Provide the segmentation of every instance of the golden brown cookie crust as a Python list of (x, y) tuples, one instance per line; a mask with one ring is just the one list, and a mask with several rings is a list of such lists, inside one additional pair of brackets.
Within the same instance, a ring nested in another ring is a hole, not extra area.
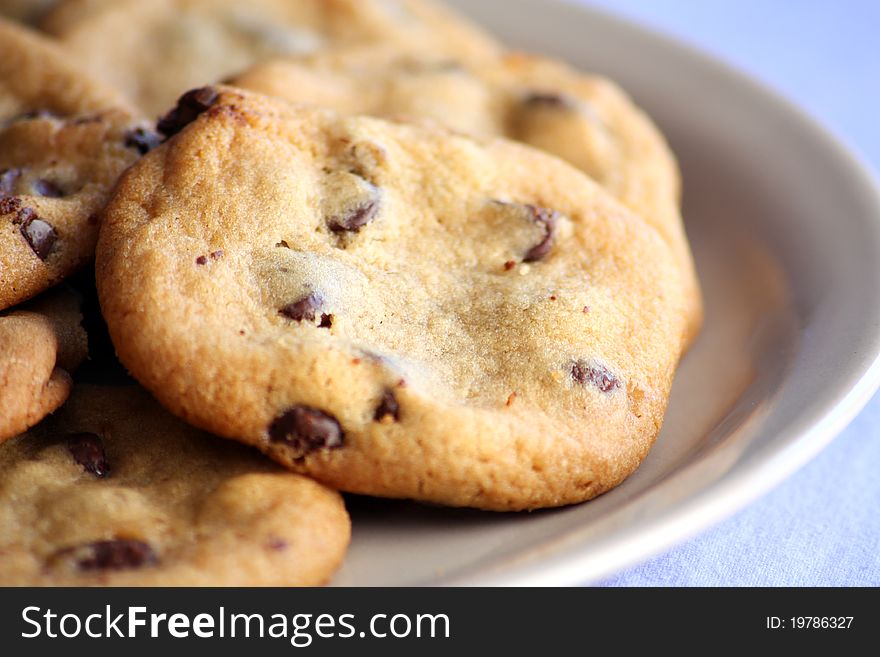
[(180, 94), (193, 87), (214, 83), (239, 72), (260, 59), (273, 54), (309, 52), (333, 43), (392, 43), (481, 57), (498, 52), (496, 41), (462, 18), (431, 0), (251, 0), (245, 4), (237, 0), (65, 0), (43, 21), (43, 28), (53, 34), (94, 74), (121, 89), (149, 115), (156, 116), (170, 108)]
[(0, 310), (29, 299), (59, 282), (93, 258), (100, 212), (120, 172), (140, 156), (150, 134), (120, 96), (90, 79), (66, 61), (70, 59), (44, 38), (0, 19)]
[(48, 423), (0, 447), (0, 586), (205, 586), (318, 585), (326, 582), (341, 563), (350, 537), (350, 522), (339, 494), (305, 478), (284, 471), (254, 451), (206, 436), (168, 415), (138, 387), (78, 386), (66, 407)]
[(70, 289), (56, 289), (45, 294), (25, 306), (7, 313), (0, 313), (0, 442), (20, 434), (60, 407), (68, 397), (72, 386), (71, 374), (86, 358), (88, 349), (87, 336), (81, 325), (80, 303), (76, 294)]
[(680, 177), (675, 159), (660, 131), (615, 83), (600, 76), (581, 73), (553, 59), (514, 52), (499, 58), (471, 61), (462, 56), (387, 46), (328, 49), (314, 54), (277, 58), (262, 62), (232, 81), (234, 85), (301, 103), (351, 114), (364, 114), (397, 120), (437, 123), (471, 135), (497, 135), (521, 141), (558, 156), (583, 170), (657, 229), (672, 248), (679, 261), (690, 306), (688, 341), (692, 341), (700, 329), (703, 315), (701, 293), (680, 213)]
[(438, 130), (292, 107), (280, 101), (235, 90), (203, 89), (186, 99), (187, 108), (202, 102), (203, 112), (176, 136), (127, 172), (107, 210), (96, 263), (99, 298), (122, 363), (168, 408), (193, 424), (255, 446), (290, 468), (347, 491), (499, 510), (525, 509), (581, 502), (611, 488), (637, 467), (659, 431), (683, 339), (687, 313), (677, 261), (658, 233), (572, 166), (535, 150), (501, 140), (479, 142)]

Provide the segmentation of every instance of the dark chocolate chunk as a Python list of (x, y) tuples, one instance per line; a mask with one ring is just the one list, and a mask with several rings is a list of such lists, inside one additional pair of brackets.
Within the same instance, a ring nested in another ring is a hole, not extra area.
[(182, 95), (178, 101), (177, 106), (160, 119), (157, 124), (157, 130), (168, 138), (176, 134), (182, 130), (202, 113), (211, 107), (216, 101), (218, 97), (218, 92), (209, 86), (191, 90)]
[(44, 179), (36, 179), (31, 185), (33, 193), (39, 196), (53, 198), (59, 198), (65, 195), (64, 194), (60, 187), (51, 181)]
[(39, 218), (30, 208), (26, 208), (18, 212), (18, 219), (21, 221), (20, 230), (26, 241), (34, 252), (41, 260), (45, 261), (49, 255), (53, 246), (57, 239), (57, 235), (53, 227), (49, 223)]
[(318, 293), (312, 292), (300, 300), (291, 303), (279, 310), (280, 314), (292, 320), (300, 322), (304, 320), (310, 321), (314, 321), (317, 313), (323, 305), (324, 301), (322, 297)]
[(202, 266), (206, 265), (207, 263), (207, 257), (203, 255), (201, 255), (196, 258), (196, 264)]
[(104, 478), (108, 476), (110, 468), (106, 458), (103, 442), (100, 437), (92, 433), (77, 433), (69, 436), (67, 440), (68, 449), (76, 462), (83, 467), (85, 471), (90, 473), (99, 478)]
[(326, 329), (332, 328), (333, 319), (333, 315), (329, 314), (321, 314), (321, 320), (319, 324), (319, 328), (328, 328)]
[(399, 404), (393, 392), (388, 389), (383, 395), (379, 405), (376, 410), (374, 416), (374, 420), (381, 423), (387, 423), (399, 421), (400, 409)]
[(364, 226), (372, 221), (378, 212), (380, 205), (378, 198), (373, 198), (364, 203), (353, 208), (340, 216), (333, 216), (328, 218), (327, 224), (331, 231), (336, 232), (357, 232)]
[(0, 171), (0, 196), (10, 196), (14, 194), (16, 184), (21, 176), (22, 172), (20, 169), (14, 168), (9, 168)]
[(21, 209), (21, 200), (16, 197), (6, 197), (0, 196), (0, 215), (4, 215), (14, 213), (18, 213)]
[(563, 109), (567, 110), (574, 109), (575, 103), (570, 97), (563, 94), (547, 92), (534, 92), (524, 97), (523, 104), (527, 107), (542, 107)]
[(133, 569), (158, 564), (158, 559), (152, 548), (146, 543), (138, 540), (128, 539), (116, 539), (100, 541), (63, 550), (63, 554), (71, 554), (75, 557), (77, 566), (82, 570), (120, 570)]
[(335, 449), (343, 446), (344, 436), (342, 429), (338, 421), (330, 415), (314, 408), (303, 406), (295, 406), (276, 418), (268, 428), (269, 439), (273, 442), (281, 442), (292, 448), (297, 458), (322, 449)]
[(574, 363), (571, 368), (571, 375), (574, 380), (582, 385), (591, 384), (603, 392), (608, 393), (620, 387), (620, 383), (616, 376), (605, 366), (595, 362), (590, 362), (581, 360)]
[(540, 260), (546, 257), (552, 249), (554, 228), (559, 215), (555, 211), (528, 204), (525, 207), (529, 210), (533, 221), (544, 228), (545, 232), (544, 238), (527, 252), (524, 257), (524, 262), (532, 262)]
[(142, 156), (159, 145), (162, 141), (161, 136), (154, 132), (143, 128), (138, 127), (129, 131), (125, 134), (125, 146), (129, 148), (135, 148)]

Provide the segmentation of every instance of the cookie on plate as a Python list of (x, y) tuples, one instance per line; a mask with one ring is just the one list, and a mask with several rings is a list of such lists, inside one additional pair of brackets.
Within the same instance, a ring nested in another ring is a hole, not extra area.
[(211, 438), (169, 416), (138, 387), (78, 386), (69, 402), (57, 416), (24, 435), (0, 445), (0, 586), (50, 585), (193, 586), (317, 585), (326, 582), (341, 562), (349, 540), (350, 522), (340, 495), (315, 482), (282, 470), (252, 450)]
[(70, 289), (62, 287), (48, 292), (24, 306), (8, 312), (0, 312), (0, 442), (23, 432), (60, 407), (69, 396), (72, 385), (71, 374), (87, 356), (88, 347), (86, 334), (81, 325), (82, 317), (78, 295)]
[(119, 174), (157, 141), (116, 93), (91, 80), (67, 62), (68, 57), (42, 37), (0, 19), (0, 310), (20, 303), (64, 279), (93, 257), (100, 212)]
[(104, 217), (96, 264), (99, 299), (121, 361), (164, 405), (194, 425), (255, 446), (291, 469), (346, 491), (498, 510), (526, 509), (582, 502), (616, 485), (640, 463), (659, 430), (683, 340), (687, 312), (677, 261), (658, 233), (572, 166), (539, 151), (504, 140), (477, 141), (441, 130), (295, 107), (270, 97), (225, 88), (205, 88), (188, 93), (163, 125), (177, 135), (125, 173)]
[(427, 0), (203, 0), (64, 0), (42, 25), (53, 34), (94, 73), (123, 90), (147, 113), (155, 116), (167, 110), (181, 93), (192, 87), (213, 83), (247, 67), (271, 54), (311, 52), (330, 43), (382, 42), (478, 56), (494, 54), (498, 47), (492, 38), (449, 10)]
[(405, 121), (432, 121), (469, 134), (498, 135), (518, 140), (560, 156), (590, 175), (626, 205), (641, 215), (661, 233), (679, 260), (690, 308), (689, 339), (694, 339), (702, 322), (702, 301), (693, 261), (681, 218), (679, 202), (680, 182), (677, 164), (661, 133), (616, 84), (606, 78), (581, 73), (562, 63), (542, 57), (517, 53), (478, 62), (427, 51), (405, 52), (393, 47), (355, 47), (331, 49), (310, 55), (275, 58), (259, 64), (233, 81), (234, 85), (291, 100), (351, 114), (364, 114)]

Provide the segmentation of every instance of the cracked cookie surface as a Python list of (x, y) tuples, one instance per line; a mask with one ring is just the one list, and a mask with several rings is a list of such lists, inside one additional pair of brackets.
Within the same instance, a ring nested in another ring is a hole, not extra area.
[(178, 134), (128, 170), (106, 212), (96, 263), (99, 298), (121, 361), (166, 407), (193, 424), (254, 446), (291, 469), (346, 491), (498, 510), (526, 509), (580, 502), (615, 486), (641, 462), (659, 430), (683, 342), (687, 311), (675, 257), (658, 233), (572, 166), (533, 149), (503, 140), (475, 140), (440, 130), (289, 106), (281, 100), (217, 87), (191, 92), (184, 108), (201, 99), (202, 113), (177, 112), (191, 123), (167, 122)]
[(549, 58), (517, 53), (480, 61), (425, 51), (409, 52), (391, 46), (328, 49), (314, 54), (276, 58), (259, 64), (232, 81), (234, 85), (302, 103), (350, 114), (364, 114), (397, 120), (437, 123), (468, 134), (505, 136), (555, 154), (581, 169), (655, 227), (671, 247), (679, 261), (690, 308), (688, 339), (694, 339), (702, 322), (702, 300), (690, 250), (681, 219), (679, 203), (680, 181), (676, 161), (659, 130), (616, 84), (603, 77), (582, 73)]
[(349, 541), (350, 522), (339, 494), (303, 477), (285, 471), (252, 450), (210, 437), (168, 415), (138, 387), (77, 386), (70, 400), (55, 418), (0, 446), (0, 586), (206, 586), (315, 585), (325, 583), (340, 564)]

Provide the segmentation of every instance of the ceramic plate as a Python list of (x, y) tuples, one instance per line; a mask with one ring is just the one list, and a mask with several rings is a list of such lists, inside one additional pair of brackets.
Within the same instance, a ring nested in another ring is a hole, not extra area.
[(435, 508), (411, 503), (352, 498), (354, 533), (351, 551), (335, 585), (564, 585), (588, 583), (657, 552), (718, 521), (762, 495), (810, 459), (848, 423), (877, 388), (880, 371), (877, 358), (880, 339), (880, 199), (870, 178), (826, 132), (772, 93), (721, 64), (676, 42), (606, 15), (557, 0), (460, 0), (453, 3), (515, 47), (559, 56), (584, 69), (607, 74), (623, 85), (663, 128), (680, 160), (685, 184), (684, 211), (705, 294), (707, 315), (704, 332), (681, 364), (664, 428), (654, 449), (639, 470), (620, 487), (591, 502), (565, 509), (524, 514), (499, 514)]

